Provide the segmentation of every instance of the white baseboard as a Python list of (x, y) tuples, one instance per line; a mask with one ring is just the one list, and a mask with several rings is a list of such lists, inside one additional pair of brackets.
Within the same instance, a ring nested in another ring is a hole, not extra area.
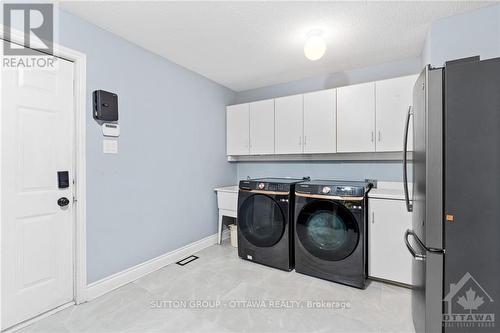
[[(147, 261), (125, 270), (117, 273), (88, 285), (84, 293), (84, 297), (85, 301), (88, 301), (112, 291), (124, 285), (134, 281), (163, 267), (178, 261), (194, 253), (217, 243), (218, 235), (215, 234), (199, 240), (160, 256)], [(223, 239), (229, 238), (229, 233), (227, 229), (223, 233)]]

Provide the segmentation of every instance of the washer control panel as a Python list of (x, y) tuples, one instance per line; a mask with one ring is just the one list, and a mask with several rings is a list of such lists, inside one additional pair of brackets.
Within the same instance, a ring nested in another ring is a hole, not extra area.
[(348, 186), (336, 186), (335, 188), (335, 192), (337, 195), (344, 196), (356, 196), (357, 192), (358, 192), (356, 187)]
[(344, 185), (340, 183), (338, 184), (316, 184), (313, 182), (305, 183), (301, 183), (296, 185), (296, 192), (300, 193), (320, 195), (336, 196), (345, 197), (357, 197), (364, 196), (367, 189), (364, 184), (354, 184)]

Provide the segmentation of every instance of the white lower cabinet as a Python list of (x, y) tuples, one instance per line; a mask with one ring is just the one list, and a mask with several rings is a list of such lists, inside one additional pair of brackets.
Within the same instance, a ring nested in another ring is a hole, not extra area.
[(407, 212), (404, 200), (381, 199), (377, 198), (369, 198), (368, 235), (368, 264), (369, 276), (377, 278), (411, 285), (411, 274), (412, 258), (405, 245), (404, 240), (404, 234), (407, 229), (411, 229), (412, 220), (411, 213)]

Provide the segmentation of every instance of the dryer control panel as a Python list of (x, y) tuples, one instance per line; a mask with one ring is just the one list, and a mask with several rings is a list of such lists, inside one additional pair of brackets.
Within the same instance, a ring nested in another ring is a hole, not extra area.
[(344, 183), (312, 181), (308, 182), (297, 184), (295, 191), (299, 193), (321, 195), (329, 196), (352, 197), (360, 197), (365, 195), (369, 187), (367, 183), (361, 182), (348, 182)]

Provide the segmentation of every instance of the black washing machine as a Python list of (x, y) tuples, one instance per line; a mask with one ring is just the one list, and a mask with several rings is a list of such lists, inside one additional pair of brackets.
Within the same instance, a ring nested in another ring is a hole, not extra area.
[(371, 183), (363, 182), (333, 181), (316, 180), (297, 184), (295, 192), (295, 268), (297, 272), (363, 289), (366, 287), (367, 271), (367, 194), (371, 187)]
[(293, 225), (294, 203), (294, 185), (304, 180), (302, 179), (278, 178), (264, 178), (260, 179), (242, 180), (239, 184), (238, 207), (238, 254), (241, 258), (287, 271), (293, 269), (294, 262), (293, 257)]

